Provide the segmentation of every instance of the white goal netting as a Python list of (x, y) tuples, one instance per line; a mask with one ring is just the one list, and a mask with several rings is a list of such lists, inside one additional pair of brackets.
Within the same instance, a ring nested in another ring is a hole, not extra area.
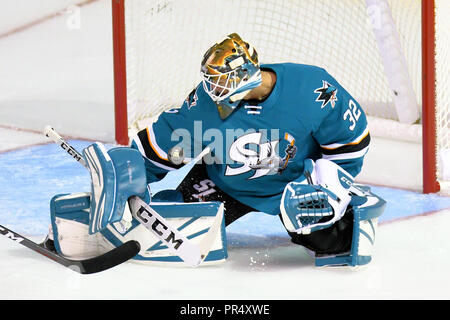
[[(317, 65), (325, 68), (359, 101), (368, 115), (372, 134), (389, 134), (400, 139), (420, 141), (421, 137), (420, 121), (422, 109), (421, 32), (421, 0), (299, 0), (126, 0), (125, 5), (127, 84), (129, 129), (133, 132), (144, 127), (164, 110), (180, 106), (188, 94), (200, 81), (199, 73), (201, 58), (206, 50), (229, 33), (236, 32), (244, 39), (254, 45), (262, 63), (281, 62), (293, 62)], [(450, 137), (448, 133), (450, 104), (445, 91), (450, 85), (449, 53), (450, 49), (450, 0), (436, 0), (437, 78), (437, 122), (438, 150), (450, 149)], [(388, 4), (387, 14), (380, 11), (376, 4)], [(392, 129), (387, 130), (386, 120), (390, 120)]]

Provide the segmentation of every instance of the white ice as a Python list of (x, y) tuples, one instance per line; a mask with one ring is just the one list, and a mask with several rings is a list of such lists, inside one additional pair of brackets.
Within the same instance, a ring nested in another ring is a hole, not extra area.
[[(222, 264), (197, 268), (145, 266), (129, 262), (102, 273), (90, 275), (79, 275), (22, 246), (6, 239), (0, 239), (0, 299), (269, 299), (449, 299), (450, 246), (448, 232), (450, 228), (450, 210), (444, 210), (383, 223), (378, 230), (373, 260), (367, 267), (356, 270), (344, 268), (316, 268), (311, 257), (297, 245), (290, 243), (287, 236), (270, 237), (256, 233), (230, 233), (229, 258)], [(49, 141), (40, 133), (46, 124), (51, 124), (63, 135), (107, 142), (114, 141), (113, 113), (112, 46), (110, 23), (110, 1), (103, 0), (81, 7), (81, 25), (69, 24), (73, 11), (48, 20), (23, 31), (2, 37), (5, 32), (53, 12), (65, 10), (66, 5), (77, 1), (41, 0), (41, 6), (30, 5), (29, 1), (6, 0), (2, 3), (7, 8), (0, 13), (0, 156), (11, 150), (26, 149)], [(381, 157), (370, 162), (370, 169), (381, 175), (387, 162)], [(403, 216), (413, 209), (411, 203), (426, 201), (418, 195), (405, 205)], [(9, 200), (22, 202), (26, 209), (28, 193), (22, 198)], [(37, 241), (43, 240), (44, 234), (30, 234)], [(0, 221), (11, 217), (0, 211)], [(0, 199), (8, 199), (8, 194), (1, 194)], [(381, 139), (376, 145), (384, 144)]]
[[(344, 268), (317, 268), (313, 266), (313, 259), (300, 247), (289, 242), (287, 236), (273, 237), (256, 234), (229, 234), (230, 242), (228, 247), (229, 257), (225, 262), (214, 266), (186, 267), (149, 266), (128, 262), (101, 273), (89, 275), (80, 275), (55, 263), (40, 255), (11, 241), (0, 239), (0, 268), (2, 275), (0, 279), (0, 299), (192, 299), (196, 300), (225, 299), (281, 299), (285, 300), (298, 299), (448, 299), (450, 257), (447, 231), (450, 226), (449, 210), (382, 224), (378, 229), (373, 261), (366, 267), (355, 270)], [(31, 237), (37, 241), (42, 240), (43, 235)]]

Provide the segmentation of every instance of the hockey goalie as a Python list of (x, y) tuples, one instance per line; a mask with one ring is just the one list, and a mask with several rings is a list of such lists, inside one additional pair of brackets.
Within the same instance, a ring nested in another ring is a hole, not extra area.
[[(357, 101), (325, 70), (315, 66), (287, 63), (259, 65), (257, 50), (234, 32), (207, 50), (201, 62), (202, 81), (188, 96), (180, 107), (164, 112), (154, 123), (138, 133), (129, 146), (106, 150), (102, 143), (95, 143), (83, 150), (83, 156), (91, 175), (91, 192), (56, 196), (51, 201), (51, 231), (43, 245), (63, 255), (79, 259), (100, 254), (131, 239), (139, 241), (142, 251), (132, 259), (145, 263), (175, 263), (183, 261), (191, 265), (220, 262), (227, 259), (226, 226), (250, 212), (278, 215), (292, 241), (312, 254), (316, 266), (361, 266), (371, 262), (378, 218), (385, 208), (385, 201), (371, 192), (370, 188), (353, 182), (361, 170), (370, 141), (365, 113)], [(190, 166), (187, 174), (181, 176), (175, 187), (153, 194), (148, 184), (166, 179), (169, 172), (186, 168), (186, 163)]]

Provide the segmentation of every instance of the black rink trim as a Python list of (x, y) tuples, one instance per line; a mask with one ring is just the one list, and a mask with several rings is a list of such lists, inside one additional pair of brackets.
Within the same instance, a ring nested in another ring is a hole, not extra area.
[(366, 137), (361, 140), (358, 144), (345, 145), (341, 147), (334, 149), (329, 149), (321, 148), (322, 154), (327, 155), (332, 155), (350, 153), (360, 151), (369, 146), (371, 138), (369, 132)]

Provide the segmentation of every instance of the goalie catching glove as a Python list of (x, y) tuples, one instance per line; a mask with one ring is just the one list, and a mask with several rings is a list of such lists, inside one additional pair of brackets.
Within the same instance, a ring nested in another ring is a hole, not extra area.
[(280, 208), (284, 223), (288, 231), (293, 232), (306, 234), (329, 227), (343, 216), (351, 198), (349, 190), (354, 180), (352, 176), (336, 164), (328, 160), (320, 159), (315, 163), (310, 159), (306, 159), (304, 163), (304, 179), (299, 182), (295, 181), (287, 184), (283, 193)]
[[(368, 187), (354, 184), (352, 176), (333, 162), (323, 159), (317, 160), (315, 164), (311, 159), (306, 159), (304, 174), (301, 180), (289, 183), (285, 188), (280, 206), (282, 220), (287, 230), (292, 233), (297, 234), (295, 243), (305, 245), (314, 254), (316, 266), (358, 266), (368, 264), (371, 260), (372, 252), (374, 244), (378, 218), (384, 211), (386, 204), (384, 200), (372, 193)], [(347, 249), (340, 251), (335, 251), (339, 244), (332, 244), (327, 250), (321, 240), (325, 233), (331, 236), (331, 231), (337, 242), (349, 238), (348, 245), (344, 245)], [(349, 232), (349, 237), (345, 235), (339, 236), (334, 232)], [(316, 243), (317, 249), (307, 244)], [(345, 216), (345, 221), (340, 221)]]

